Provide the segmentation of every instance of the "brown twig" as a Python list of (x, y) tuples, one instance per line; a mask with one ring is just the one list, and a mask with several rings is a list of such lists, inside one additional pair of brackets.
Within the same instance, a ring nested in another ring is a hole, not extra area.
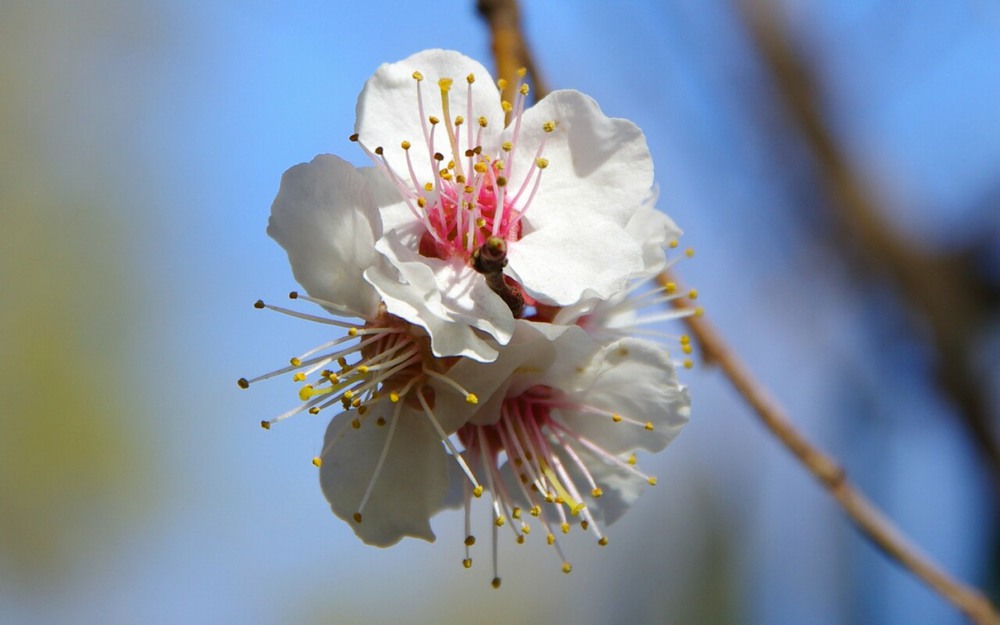
[[(861, 533), (889, 557), (911, 572), (980, 625), (1000, 625), (1000, 617), (987, 599), (975, 589), (964, 585), (950, 577), (906, 541), (893, 524), (848, 481), (844, 471), (835, 460), (814, 446), (795, 429), (782, 409), (753, 378), (745, 366), (729, 348), (704, 316), (689, 316), (686, 321), (702, 352), (703, 358), (716, 364), (755, 411), (766, 428), (826, 487)], [(477, 0), (478, 10), (489, 24), (493, 38), (493, 48), (499, 75), (510, 80), (518, 68), (526, 67), (535, 81), (535, 91), (539, 98), (546, 93), (520, 30), (516, 0)], [(658, 276), (662, 284), (675, 281), (668, 274)], [(679, 305), (689, 305), (682, 299)]]
[[(824, 486), (837, 501), (862, 535), (889, 557), (921, 579), (932, 589), (956, 606), (974, 622), (983, 625), (1000, 625), (1000, 617), (991, 604), (978, 590), (957, 581), (919, 552), (880, 511), (847, 479), (844, 471), (834, 459), (812, 444), (796, 430), (781, 406), (769, 396), (706, 318), (700, 315), (686, 317), (685, 322), (699, 346), (704, 358), (717, 366), (756, 413), (763, 424)], [(661, 284), (677, 283), (671, 275), (665, 273), (657, 277)], [(694, 307), (690, 302), (679, 300), (676, 304), (681, 307)]]

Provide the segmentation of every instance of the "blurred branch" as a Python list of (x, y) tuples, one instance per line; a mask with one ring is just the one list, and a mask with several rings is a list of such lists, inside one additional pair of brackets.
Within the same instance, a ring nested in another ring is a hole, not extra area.
[[(847, 478), (843, 469), (834, 459), (812, 444), (796, 430), (784, 410), (753, 377), (745, 365), (728, 346), (705, 316), (694, 315), (686, 318), (685, 322), (699, 346), (705, 360), (717, 365), (738, 392), (754, 410), (764, 425), (824, 486), (841, 506), (858, 530), (874, 545), (958, 608), (973, 621), (981, 625), (999, 625), (1000, 617), (991, 604), (979, 591), (954, 579), (917, 550), (880, 511)], [(677, 280), (665, 271), (657, 279), (664, 285)], [(690, 302), (681, 299), (676, 305), (683, 308), (695, 308)]]
[(860, 247), (864, 259), (877, 271), (889, 275), (907, 304), (926, 321), (934, 353), (938, 384), (958, 408), (957, 413), (992, 472), (994, 486), (1000, 489), (1000, 447), (992, 427), (991, 410), (982, 374), (974, 364), (973, 348), (991, 309), (995, 288), (972, 271), (971, 254), (933, 254), (900, 236), (885, 217), (877, 198), (840, 146), (821, 115), (817, 87), (808, 69), (801, 61), (769, 2), (737, 2), (764, 62), (774, 76), (777, 93), (786, 106), (794, 125), (815, 157), (824, 191), (841, 211), (839, 219), (851, 249)]
[[(773, 401), (703, 316), (688, 316), (686, 323), (699, 344), (704, 358), (717, 364), (738, 391), (756, 412), (763, 423), (830, 492), (864, 536), (885, 553), (926, 583), (979, 625), (1000, 625), (1000, 617), (986, 598), (976, 590), (953, 579), (917, 551), (880, 512), (846, 478), (845, 472), (836, 461), (811, 444), (793, 426), (781, 407)], [(535, 91), (540, 99), (546, 93), (520, 30), (516, 0), (478, 0), (477, 8), (491, 28), (494, 55), (499, 75), (511, 81), (519, 67), (527, 68), (536, 83)], [(657, 278), (664, 284), (675, 281), (665, 272)]]
[(492, 46), (498, 78), (506, 80), (509, 84), (502, 94), (505, 100), (513, 102), (517, 71), (523, 67), (531, 77), (536, 100), (541, 99), (549, 92), (539, 72), (536, 64), (521, 30), (519, 9), (516, 0), (477, 0), (477, 10), (489, 26), (491, 32)]

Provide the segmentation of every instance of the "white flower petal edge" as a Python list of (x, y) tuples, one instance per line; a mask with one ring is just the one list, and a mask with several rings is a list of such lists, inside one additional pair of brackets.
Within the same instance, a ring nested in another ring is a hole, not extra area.
[[(382, 547), (390, 546), (409, 536), (431, 541), (436, 539), (428, 520), (443, 507), (448, 485), (448, 455), (443, 451), (438, 435), (425, 417), (417, 411), (405, 407), (393, 418), (394, 405), (384, 402), (376, 406), (370, 419), (381, 417), (388, 420), (382, 428), (369, 423), (356, 430), (350, 424), (356, 413), (344, 412), (334, 418), (327, 429), (320, 471), (321, 487), (335, 514), (348, 523), (365, 543)], [(372, 487), (361, 516), (358, 511), (370, 484)], [(376, 481), (372, 481), (384, 452), (385, 456)]]
[(319, 155), (309, 163), (300, 164), (287, 170), (283, 176), (278, 194), (273, 204), (267, 232), (286, 250), (294, 276), (311, 296), (342, 306), (338, 313), (365, 318), (374, 317), (380, 301), (377, 294), (362, 278), (363, 271), (379, 262), (379, 257), (374, 248), (374, 240), (383, 234), (371, 184), (379, 184), (344, 160), (332, 155)]

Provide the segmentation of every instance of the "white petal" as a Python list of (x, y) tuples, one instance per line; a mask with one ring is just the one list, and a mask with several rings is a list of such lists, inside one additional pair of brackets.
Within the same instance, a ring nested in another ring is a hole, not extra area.
[(560, 414), (571, 429), (614, 455), (637, 449), (656, 451), (663, 449), (679, 432), (690, 416), (690, 399), (686, 388), (678, 383), (674, 367), (663, 349), (648, 341), (626, 338), (602, 348), (590, 365), (597, 370), (590, 388), (574, 397), (580, 404), (601, 408), (641, 423), (651, 422), (654, 430), (650, 431), (642, 426), (625, 422), (614, 423), (610, 418), (600, 417), (584, 412), (561, 410)]
[(327, 429), (320, 473), (321, 487), (335, 514), (346, 521), (365, 543), (387, 548), (408, 535), (433, 542), (435, 537), (428, 520), (444, 506), (448, 478), (447, 465), (448, 459), (434, 430), (423, 415), (404, 407), (399, 416), (387, 455), (371, 494), (362, 513), (362, 523), (357, 523), (352, 516), (357, 512), (384, 449), (391, 425), (377, 426), (374, 422), (380, 415), (390, 422), (395, 404), (381, 402), (373, 407), (358, 430), (349, 423), (358, 416), (356, 412), (345, 412), (334, 418)]
[(577, 220), (536, 230), (508, 246), (508, 269), (531, 296), (544, 303), (562, 306), (572, 305), (590, 297), (607, 298), (624, 288), (630, 276), (642, 267), (641, 250), (636, 240), (614, 223), (596, 218), (582, 218)]
[[(543, 228), (554, 223), (565, 229), (583, 216), (599, 215), (623, 228), (649, 193), (653, 182), (653, 164), (644, 135), (639, 128), (628, 120), (606, 117), (593, 99), (577, 91), (554, 91), (524, 113), (515, 146), (513, 171), (508, 173), (511, 189), (519, 189), (544, 136), (545, 144), (542, 156), (548, 160), (548, 167), (543, 170), (540, 185), (524, 219), (527, 231)], [(558, 125), (553, 132), (545, 133), (542, 127), (546, 121), (555, 121)], [(513, 129), (509, 127), (502, 138), (511, 141)]]
[(662, 270), (666, 263), (665, 250), (670, 241), (679, 239), (682, 233), (670, 217), (655, 208), (653, 202), (646, 202), (632, 217), (626, 227), (626, 232), (640, 243), (642, 249), (643, 263), (643, 269), (634, 277), (651, 276)]
[[(357, 101), (355, 130), (360, 140), (371, 150), (383, 146), (385, 159), (396, 173), (405, 179), (409, 179), (404, 150), (400, 146), (403, 140), (411, 142), (411, 156), (420, 184), (431, 180), (434, 169), (423, 132), (431, 128), (427, 118), (433, 116), (442, 121), (434, 134), (434, 151), (453, 157), (444, 120), (439, 79), (450, 78), (454, 81), (449, 93), (450, 117), (462, 116), (466, 120), (459, 133), (457, 146), (460, 156), (468, 149), (476, 147), (475, 136), (480, 136), (479, 143), (488, 154), (497, 150), (504, 120), (499, 92), (488, 72), (481, 64), (457, 52), (442, 50), (425, 50), (397, 63), (383, 64), (366, 83)], [(423, 74), (421, 86), (425, 119), (420, 119), (417, 95), (418, 83), (412, 76), (416, 70)], [(480, 128), (477, 120), (480, 116), (487, 118), (487, 127), (479, 134)], [(471, 74), (475, 77), (469, 98), (470, 89), (465, 77)], [(469, 141), (470, 130), (474, 139)]]
[(373, 242), (381, 233), (381, 224), (367, 174), (361, 174), (349, 163), (333, 155), (319, 155), (311, 162), (297, 165), (284, 173), (276, 200), (273, 204), (267, 231), (287, 252), (294, 276), (310, 295), (330, 301), (343, 307), (341, 311), (364, 318), (373, 317), (378, 305), (378, 295), (362, 278), (363, 271), (379, 261)]
[(459, 258), (445, 260), (421, 256), (402, 242), (398, 232), (388, 232), (376, 244), (376, 249), (383, 254), (395, 272), (385, 268), (370, 271), (364, 275), (382, 297), (389, 312), (425, 328), (431, 337), (433, 353), (437, 356), (465, 356), (487, 362), (496, 358), (496, 350), (479, 336), (475, 330), (481, 330), (502, 345), (509, 341), (514, 328), (514, 319), (508, 306), (488, 286), (482, 276), (469, 267)]

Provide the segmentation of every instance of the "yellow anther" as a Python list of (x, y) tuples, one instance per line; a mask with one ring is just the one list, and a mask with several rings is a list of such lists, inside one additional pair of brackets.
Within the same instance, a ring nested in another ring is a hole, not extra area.
[(681, 344), (688, 344), (692, 341), (691, 340), (690, 336), (685, 334), (681, 336), (679, 340)]
[(693, 347), (689, 344), (684, 344), (686, 345), (682, 345), (682, 349), (683, 353), (687, 354), (691, 354), (693, 351)]
[[(355, 408), (360, 408), (361, 406), (361, 398), (356, 398), (351, 402), (351, 406)], [(359, 413), (362, 414), (364, 413), (359, 410)]]
[(701, 307), (696, 307), (694, 311), (694, 316), (696, 317), (700, 317), (704, 315), (704, 309)]
[(501, 527), (505, 524), (506, 520), (504, 516), (501, 515), (496, 518), (494, 522), (497, 527)]
[(460, 115), (455, 117), (455, 125), (457, 126), (461, 126), (464, 122), (465, 121), (463, 116)]
[(669, 248), (674, 249), (678, 247), (679, 245), (679, 241), (675, 239), (673, 239), (669, 241), (668, 246)]
[(506, 186), (508, 181), (506, 177), (498, 176), (496, 180), (496, 183), (498, 187), (502, 187)]
[(568, 534), (570, 530), (570, 526), (568, 522), (563, 522), (560, 527), (561, 527), (561, 531), (565, 534)]
[(271, 425), (272, 424), (268, 421), (261, 421), (260, 424), (263, 429), (268, 430), (270, 429)]
[(694, 364), (692, 359), (688, 358), (684, 359), (683, 364), (684, 368), (688, 369), (692, 369)]
[(484, 491), (484, 489), (482, 485), (477, 485), (473, 490), (473, 496), (477, 498), (481, 497)]
[(530, 510), (530, 514), (535, 517), (539, 516), (541, 511), (541, 507), (538, 505), (534, 505)]
[(545, 169), (548, 165), (548, 160), (540, 157), (535, 160), (535, 164), (537, 165), (539, 169)]
[(485, 174), (487, 170), (486, 164), (482, 162), (478, 162), (473, 165), (474, 171), (479, 174)]
[(501, 585), (501, 580), (499, 577), (495, 577), (492, 581), (491, 584), (494, 589), (499, 589)]
[(542, 127), (544, 132), (549, 133), (553, 132), (558, 124), (554, 121), (549, 120), (543, 123)]
[(361, 423), (359, 419), (354, 419), (351, 423), (352, 427), (357, 430), (358, 429), (360, 429), (361, 425)]
[(598, 498), (602, 496), (603, 492), (601, 488), (597, 487), (595, 487), (592, 491), (592, 495), (594, 498)]
[(513, 149), (513, 145), (512, 142), (508, 141), (504, 141), (501, 146), (504, 151), (509, 152)]
[(475, 77), (473, 73), (471, 73), (466, 76), (466, 80), (468, 84), (473, 84), (475, 81)]
[(433, 116), (429, 116), (428, 121), (433, 125), (437, 125), (440, 121), (437, 117)]
[(401, 148), (404, 150), (408, 150), (411, 146), (411, 142), (405, 140), (401, 142)]
[(505, 165), (504, 161), (500, 160), (496, 160), (498, 161), (495, 161), (494, 166), (497, 171), (501, 171), (505, 169)]
[(581, 528), (581, 529), (585, 531), (589, 529), (589, 522), (586, 520), (582, 520), (580, 524)]
[(691, 258), (695, 255), (695, 250), (692, 248), (687, 248), (684, 253), (686, 257)]
[(450, 181), (453, 177), (450, 172), (446, 169), (444, 169), (439, 172), (440, 176), (443, 180)]
[(422, 196), (417, 198), (417, 205), (421, 208), (422, 208), (426, 207), (427, 203), (428, 203), (426, 199), (426, 198), (422, 197)]
[(422, 81), (424, 77), (421, 72), (417, 71), (414, 71), (412, 75), (413, 78), (418, 81)]
[(353, 518), (355, 522), (360, 524), (362, 521), (362, 516), (360, 512), (356, 512), (353, 514)]
[(648, 484), (651, 486), (655, 486), (657, 483), (657, 478), (654, 476), (650, 476), (647, 480)]
[(438, 83), (440, 88), (443, 93), (447, 93), (450, 89), (452, 85), (453, 81), (451, 78), (441, 78)]
[(369, 373), (370, 369), (367, 365), (361, 365), (357, 367), (357, 371), (361, 374), (365, 374)]
[(299, 391), (298, 395), (301, 401), (305, 401), (309, 399), (314, 396), (314, 387), (311, 385), (304, 385)]
[(511, 511), (511, 515), (513, 519), (520, 519), (521, 517), (521, 510), (519, 507), (515, 506)]
[(524, 542), (524, 536), (523, 534), (517, 536), (516, 539), (517, 544), (523, 544)]
[(516, 70), (516, 74), (519, 78), (523, 78), (525, 77), (527, 72), (527, 68), (525, 67), (521, 67)]
[(697, 299), (698, 295), (698, 291), (695, 289), (691, 289), (688, 293), (688, 298), (694, 300), (692, 299)]
[(502, 109), (505, 113), (510, 113), (513, 109), (512, 103), (506, 100), (501, 101)]
[(673, 282), (669, 282), (664, 286), (666, 294), (672, 294), (676, 292), (677, 285)]
[(546, 540), (547, 544), (551, 545), (555, 543), (555, 535), (551, 533), (549, 533), (546, 538)]
[(312, 464), (317, 467), (321, 467), (322, 463), (322, 461), (320, 457), (314, 457), (312, 460)]
[(603, 547), (607, 545), (608, 543), (608, 538), (606, 537), (602, 537), (598, 540), (598, 544)]
[(400, 397), (398, 393), (394, 391), (393, 391), (389, 393), (390, 402), (391, 401), (392, 403), (396, 403), (399, 401)]
[(308, 410), (309, 414), (316, 415), (320, 413), (320, 408), (314, 406)]
[(652, 422), (648, 421), (644, 424), (644, 428), (648, 431), (653, 431), (654, 429), (654, 425)]
[(488, 123), (488, 119), (484, 116), (480, 116), (478, 119), (478, 124), (479, 122), (480, 127), (487, 127)]
[(480, 217), (476, 219), (476, 227), (480, 228), (484, 228), (485, 227), (487, 223), (485, 218)]
[(526, 84), (522, 84), (520, 88), (519, 89), (520, 94), (524, 96), (528, 94), (529, 90), (529, 86)]
[(614, 423), (618, 423), (622, 421), (622, 417), (619, 413), (614, 413), (612, 416), (612, 420)]
[(297, 367), (301, 366), (301, 361), (298, 357), (294, 357), (290, 359), (290, 364), (295, 367)]
[(635, 465), (637, 462), (637, 458), (635, 454), (631, 454), (627, 460), (628, 465)]
[(506, 88), (508, 83), (506, 79), (501, 78), (497, 80), (497, 86), (502, 90)]
[(566, 574), (568, 574), (572, 571), (572, 567), (570, 563), (566, 562), (564, 562), (562, 566), (562, 572)]
[(478, 404), (478, 397), (473, 393), (469, 393), (466, 397), (466, 399), (467, 403), (475, 405), (476, 404)]
[(462, 563), (465, 569), (471, 568), (472, 564), (472, 559), (470, 558), (465, 558)]
[(530, 534), (530, 528), (531, 527), (526, 524), (522, 524), (521, 529), (524, 535)]
[[(464, 193), (468, 194), (472, 194), (475, 190), (473, 186), (469, 185), (465, 185), (463, 188)], [(464, 180), (458, 180), (459, 183), (464, 182)], [(460, 178), (462, 177), (457, 177)]]
[(557, 496), (554, 500), (555, 504), (561, 505), (566, 502), (565, 501), (562, 496)]
[(343, 395), (344, 399), (351, 400), (353, 399), (355, 395), (353, 391), (349, 389), (343, 393)]
[(472, 535), (468, 535), (464, 541), (464, 544), (469, 547), (473, 546), (475, 544), (476, 540), (474, 536)]
[(305, 380), (306, 378), (305, 374), (301, 372), (298, 372), (293, 375), (293, 378), (292, 378), (294, 382), (301, 382)]
[(428, 192), (432, 191), (434, 187), (433, 183), (429, 182), (426, 182), (424, 186), (425, 191), (429, 191)]

